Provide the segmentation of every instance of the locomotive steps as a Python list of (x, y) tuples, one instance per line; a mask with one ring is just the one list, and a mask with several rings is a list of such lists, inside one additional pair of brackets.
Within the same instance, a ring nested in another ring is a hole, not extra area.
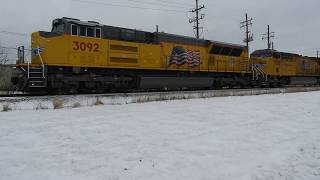
[(249, 96), (256, 95), (271, 94), (292, 93), (301, 92), (320, 91), (320, 87), (288, 87), (284, 88), (260, 89), (236, 89), (214, 90), (190, 91), (159, 92), (137, 93), (104, 94), (86, 95), (75, 95), (53, 96), (45, 96), (15, 97), (10, 97), (0, 98), (0, 111), (30, 110), (52, 109), (73, 108), (100, 105), (117, 105), (137, 103), (141, 103), (159, 101), (178, 100), (185, 99), (208, 98), (216, 97), (239, 96)]

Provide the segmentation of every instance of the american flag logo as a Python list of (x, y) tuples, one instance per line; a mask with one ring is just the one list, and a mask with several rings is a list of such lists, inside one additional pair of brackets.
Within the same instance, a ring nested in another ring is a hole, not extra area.
[(201, 64), (200, 51), (186, 51), (183, 47), (177, 46), (179, 47), (174, 47), (172, 51), (171, 56), (169, 60), (169, 65), (175, 64), (180, 66), (186, 64), (187, 64), (191, 67), (195, 67), (200, 65)]

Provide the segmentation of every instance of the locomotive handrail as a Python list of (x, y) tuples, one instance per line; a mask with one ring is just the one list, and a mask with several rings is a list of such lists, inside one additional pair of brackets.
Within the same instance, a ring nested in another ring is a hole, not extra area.
[(254, 58), (250, 58), (250, 61), (252, 62), (250, 62), (252, 74), (252, 80), (255, 80), (255, 75), (256, 77), (255, 73), (254, 62), (255, 59)]
[(268, 75), (264, 70), (260, 68), (260, 69), (263, 73), (265, 76), (266, 82), (268, 79)]
[(255, 70), (256, 71), (262, 75), (262, 77), (264, 77), (267, 82), (268, 78), (268, 75), (264, 70), (259, 67), (255, 66), (253, 66), (254, 71), (252, 72), (254, 73)]
[(40, 47), (37, 48), (39, 58), (40, 58), (41, 63), (42, 67), (42, 75), (44, 79), (45, 77), (45, 71), (44, 73), (45, 69), (44, 65), (43, 60), (40, 53)]
[(27, 76), (29, 80), (30, 77), (30, 63), (28, 61), (27, 65), (28, 69), (27, 70)]

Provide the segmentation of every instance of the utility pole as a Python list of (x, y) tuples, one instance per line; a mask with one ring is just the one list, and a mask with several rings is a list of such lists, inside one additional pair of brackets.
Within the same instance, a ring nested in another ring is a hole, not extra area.
[(240, 27), (241, 29), (245, 28), (246, 37), (243, 42), (246, 43), (246, 46), (249, 54), (249, 43), (253, 41), (253, 35), (251, 31), (250, 32), (249, 27), (253, 25), (253, 21), (252, 23), (253, 19), (251, 18), (249, 19), (247, 14), (246, 12), (245, 19), (246, 17), (245, 21), (240, 22)]
[(318, 49), (317, 51), (317, 59), (319, 59), (319, 53), (320, 53)]
[(270, 25), (268, 25), (268, 30), (266, 34), (262, 34), (262, 40), (263, 40), (267, 39), (268, 47), (268, 49), (271, 49), (271, 38), (274, 38), (275, 37), (274, 33), (275, 35), (275, 32), (270, 32)]
[(205, 7), (203, 4), (200, 8), (199, 5), (198, 0), (196, 0), (196, 8), (191, 11), (191, 12), (196, 14), (194, 18), (189, 19), (189, 23), (193, 23), (195, 24), (193, 28), (195, 31), (196, 29), (196, 38), (198, 39), (200, 38), (200, 34), (199, 30), (203, 28), (204, 27), (200, 27), (200, 23), (199, 21), (203, 19), (204, 19), (205, 15), (206, 14), (202, 14), (200, 15), (199, 13), (201, 10), (205, 8)]

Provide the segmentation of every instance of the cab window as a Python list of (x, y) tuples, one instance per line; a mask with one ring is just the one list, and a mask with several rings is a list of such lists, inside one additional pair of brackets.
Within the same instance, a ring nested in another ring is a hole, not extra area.
[(80, 26), (80, 36), (87, 36), (87, 28), (84, 26)]
[(96, 38), (101, 38), (101, 29), (100, 28), (96, 28), (96, 32), (95, 35), (96, 33)]
[(243, 51), (243, 49), (233, 49), (230, 55), (232, 55), (230, 56), (240, 57)]
[(94, 28), (88, 27), (87, 30), (87, 37), (95, 37), (94, 32)]
[(78, 35), (78, 26), (76, 25), (71, 25), (71, 35), (76, 36)]
[(97, 38), (101, 38), (101, 28), (89, 27), (84, 26), (80, 26), (73, 24), (71, 26), (71, 35), (75, 36), (88, 37)]
[(272, 54), (269, 52), (260, 52), (258, 53), (254, 53), (253, 52), (252, 57), (263, 58), (268, 58), (272, 57)]
[(64, 33), (65, 25), (63, 23), (57, 22), (53, 24), (52, 32), (60, 33)]

